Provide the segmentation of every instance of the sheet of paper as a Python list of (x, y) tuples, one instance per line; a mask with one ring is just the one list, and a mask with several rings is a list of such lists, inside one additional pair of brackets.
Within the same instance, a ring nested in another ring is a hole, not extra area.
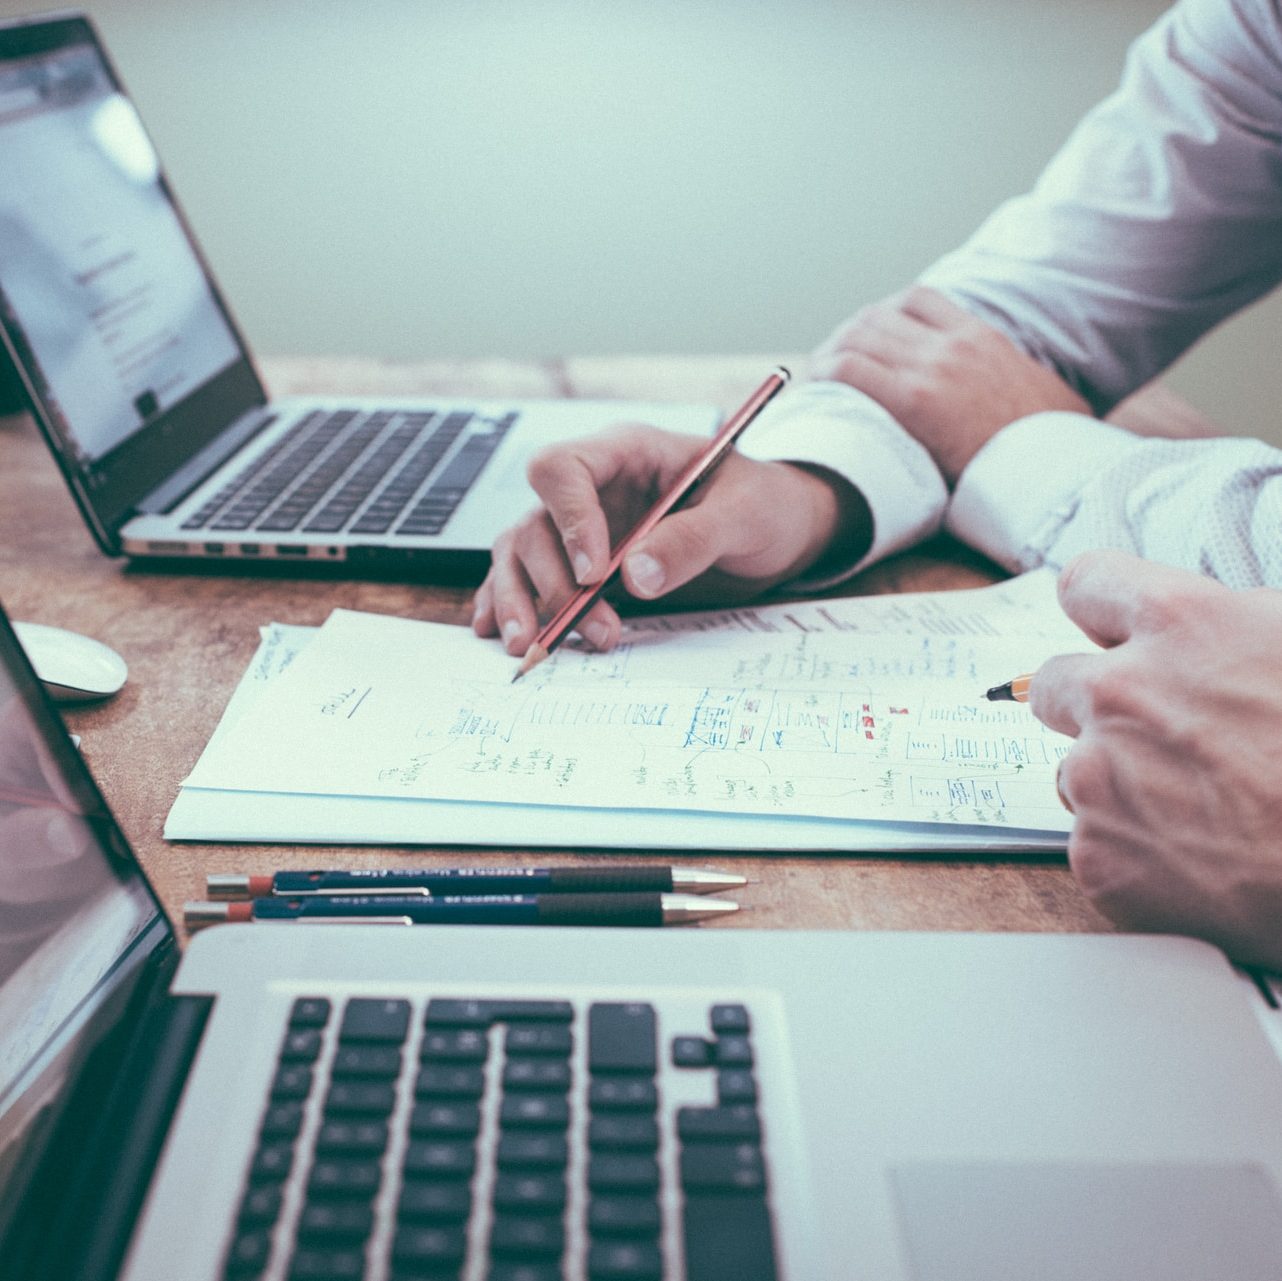
[[(199, 788), (580, 807), (1013, 826), (1062, 833), (1069, 823), (1054, 794), (1053, 769), (1067, 742), (1043, 730), (1023, 706), (975, 701), (984, 688), (1064, 647), (1065, 635), (1006, 642), (981, 627), (953, 636), (936, 627), (914, 636), (826, 631), (755, 632), (728, 638), (713, 631), (633, 631), (620, 649), (603, 657), (565, 648), (513, 686), (511, 658), (459, 628), (337, 611), (285, 674), (212, 742), (188, 783)], [(973, 593), (963, 593), (967, 619), (980, 619)]]
[[(165, 837), (177, 841), (276, 841), (307, 844), (441, 845), (507, 848), (566, 848), (733, 851), (933, 853), (956, 851), (968, 857), (996, 853), (1060, 851), (1065, 847), (1063, 834), (993, 827), (697, 813), (677, 811), (614, 811), (493, 803), (479, 809), (468, 802), (304, 795), (271, 792), (218, 790), (184, 786), (166, 818)], [(226, 709), (215, 736), (252, 704), (269, 680), (283, 672), (315, 633), (316, 628), (273, 624), (261, 629), (261, 644)]]
[(636, 617), (626, 624), (628, 634), (717, 631), (781, 634), (800, 632), (925, 634), (943, 636), (1042, 638), (1067, 648), (1080, 647), (1084, 636), (1064, 615), (1057, 604), (1054, 572), (1043, 568), (985, 588), (926, 593), (895, 594), (791, 602), (772, 605)]
[(1001, 827), (715, 814), (688, 811), (579, 809), (494, 803), (479, 807), (469, 802), (302, 795), (183, 787), (167, 817), (164, 834), (170, 841), (285, 842), (289, 844), (474, 847), (502, 849), (586, 849), (638, 851), (918, 854), (972, 856), (1064, 851), (1065, 834)]

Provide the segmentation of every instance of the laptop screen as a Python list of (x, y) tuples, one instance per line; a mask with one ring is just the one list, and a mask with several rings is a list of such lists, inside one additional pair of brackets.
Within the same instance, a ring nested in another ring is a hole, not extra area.
[(0, 63), (0, 280), (9, 313), (20, 329), (41, 382), (46, 407), (79, 465), (92, 465), (241, 357), (240, 348), (163, 187), (156, 154), (132, 104), (117, 88), (93, 43), (69, 43)]
[(0, 610), (0, 1193), (26, 1142), (39, 1140), (38, 1120), (96, 1034), (92, 1018), (153, 948), (170, 936), (169, 928), (123, 838), (62, 723), (42, 693), (7, 621)]
[(0, 340), (21, 375), (27, 398), (98, 544), (111, 555), (119, 552), (119, 526), (151, 502), (164, 502), (191, 460), (227, 453), (221, 435), (259, 417), (267, 395), (170, 189), (151, 143), (89, 20), (80, 14), (0, 22)]

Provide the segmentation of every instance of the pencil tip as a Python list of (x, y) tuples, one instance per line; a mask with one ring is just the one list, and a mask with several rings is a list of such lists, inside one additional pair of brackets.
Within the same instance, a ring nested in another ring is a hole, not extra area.
[(521, 661), (512, 679), (513, 684), (534, 667), (546, 659), (549, 655), (549, 650), (536, 641), (530, 645)]

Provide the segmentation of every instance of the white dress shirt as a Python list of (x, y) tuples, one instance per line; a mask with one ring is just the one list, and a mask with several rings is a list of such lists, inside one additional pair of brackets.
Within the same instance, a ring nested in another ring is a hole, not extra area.
[[(1083, 119), (1030, 193), (1000, 206), (965, 245), (931, 266), (919, 279), (984, 319), (1057, 373), (1101, 414), (1166, 367), (1208, 329), (1282, 281), (1282, 12), (1275, 0), (1181, 0), (1131, 48), (1120, 88)], [(949, 530), (1011, 570), (1061, 564), (1077, 551), (1109, 545), (1208, 574), (1235, 586), (1282, 585), (1282, 452), (1253, 439), (1169, 440), (1137, 437), (1084, 415), (1045, 412), (1011, 424), (985, 445), (962, 474), (950, 501), (901, 441), (907, 435), (876, 405), (850, 388), (840, 423), (832, 384), (798, 388), (791, 418), (791, 449), (769, 422), (755, 444), (758, 454), (819, 463), (846, 477), (868, 497), (876, 531), (873, 549), (851, 572), (944, 522)], [(826, 407), (809, 418), (801, 411), (806, 397)]]

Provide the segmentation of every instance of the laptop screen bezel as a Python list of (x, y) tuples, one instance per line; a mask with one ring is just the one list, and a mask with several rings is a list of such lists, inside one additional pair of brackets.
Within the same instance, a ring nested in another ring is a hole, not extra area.
[[(90, 466), (84, 464), (64, 436), (57, 415), (51, 411), (48, 386), (0, 287), (0, 337), (17, 373), (30, 408), (98, 544), (107, 554), (121, 554), (120, 527), (134, 514), (140, 501), (237, 420), (266, 404), (267, 397), (247, 347), (186, 218), (171, 189), (162, 164), (157, 181), (174, 212), (215, 303), (227, 325), (239, 355), (231, 364)], [(8, 62), (77, 45), (91, 46), (115, 90), (128, 95), (90, 19), (84, 13), (66, 12), (40, 18), (0, 22), (0, 62)]]

